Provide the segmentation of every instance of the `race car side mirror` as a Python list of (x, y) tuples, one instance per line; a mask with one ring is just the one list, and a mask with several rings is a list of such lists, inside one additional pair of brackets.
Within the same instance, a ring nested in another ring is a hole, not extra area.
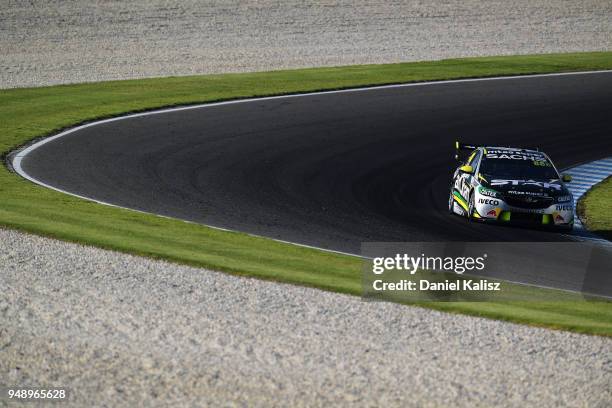
[(572, 180), (572, 176), (568, 174), (563, 174), (562, 177), (563, 182), (571, 182)]
[(472, 166), (468, 165), (464, 165), (459, 168), (460, 171), (464, 173), (472, 174), (474, 170)]

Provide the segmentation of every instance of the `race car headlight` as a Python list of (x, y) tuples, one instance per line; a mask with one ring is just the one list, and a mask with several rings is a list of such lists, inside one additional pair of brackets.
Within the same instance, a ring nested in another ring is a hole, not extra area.
[(556, 202), (560, 203), (564, 202), (568, 202), (572, 200), (573, 199), (572, 195), (562, 195), (564, 196), (560, 196), (556, 197)]
[(501, 194), (498, 192), (497, 191), (481, 187), (478, 190), (480, 194), (491, 197), (497, 198), (501, 198)]

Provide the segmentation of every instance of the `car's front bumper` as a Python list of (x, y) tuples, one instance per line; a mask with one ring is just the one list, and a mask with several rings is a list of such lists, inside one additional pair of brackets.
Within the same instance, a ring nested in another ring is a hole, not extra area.
[(523, 208), (509, 205), (502, 199), (489, 197), (476, 193), (474, 205), (475, 209), (474, 218), (484, 221), (495, 221), (503, 223), (510, 223), (531, 224), (554, 227), (571, 227), (574, 222), (574, 210), (572, 201), (564, 203), (556, 203), (544, 208)]

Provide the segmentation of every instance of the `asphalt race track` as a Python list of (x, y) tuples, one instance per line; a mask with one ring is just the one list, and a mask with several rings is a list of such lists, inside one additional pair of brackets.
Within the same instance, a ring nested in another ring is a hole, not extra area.
[(109, 203), (196, 222), (339, 251), (358, 253), (362, 241), (553, 241), (569, 239), (558, 233), (531, 229), (475, 224), (446, 212), (451, 176), (454, 166), (454, 141), (541, 148), (562, 168), (612, 155), (612, 73), (594, 73), (581, 75), (548, 76), (434, 84), (322, 94), (221, 105), (129, 118), (85, 128), (39, 147), (24, 158), (22, 168), (33, 177), (56, 188)]

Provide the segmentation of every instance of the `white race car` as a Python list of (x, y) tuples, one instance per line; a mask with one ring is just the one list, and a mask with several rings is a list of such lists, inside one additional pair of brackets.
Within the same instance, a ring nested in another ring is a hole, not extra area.
[(449, 213), (462, 215), (471, 220), (527, 224), (571, 230), (574, 223), (573, 197), (564, 184), (571, 181), (571, 175), (560, 175), (549, 157), (542, 151), (503, 147), (468, 145), (456, 142), (457, 156), (459, 161), (461, 151), (470, 151), (469, 155), (454, 172), (449, 201)]

